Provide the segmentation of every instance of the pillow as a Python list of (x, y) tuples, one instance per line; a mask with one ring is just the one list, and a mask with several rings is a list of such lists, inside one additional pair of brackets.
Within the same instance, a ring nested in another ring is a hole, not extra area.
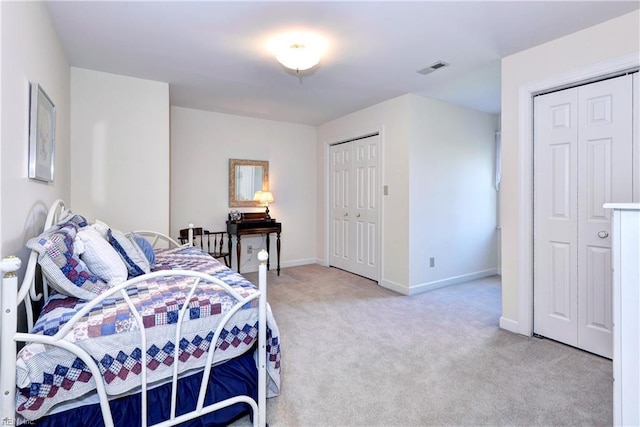
[(65, 210), (60, 216), (58, 223), (54, 226), (59, 228), (65, 225), (70, 224), (75, 225), (77, 229), (88, 226), (88, 222), (84, 216), (74, 213), (70, 210)]
[(108, 238), (107, 234), (109, 230), (109, 226), (105, 223), (99, 220), (96, 220), (92, 225), (91, 223), (90, 227), (97, 231), (107, 242)]
[(123, 261), (115, 250), (102, 236), (98, 231), (91, 227), (86, 227), (78, 230), (75, 241), (80, 247), (77, 252), (85, 263), (91, 272), (105, 282), (111, 287), (126, 281), (128, 277), (128, 271), (126, 266)]
[(109, 229), (107, 233), (107, 239), (123, 260), (129, 272), (129, 277), (135, 277), (150, 272), (150, 265), (144, 253), (133, 239), (129, 239), (125, 234), (117, 230)]
[(123, 233), (117, 230), (111, 228), (105, 223), (97, 219), (91, 226), (103, 236), (111, 245), (116, 251), (124, 263), (128, 271), (130, 277), (135, 277), (144, 274), (149, 273), (151, 269), (149, 262), (143, 251), (134, 240), (129, 238)]
[(151, 268), (155, 267), (155, 252), (151, 244), (147, 239), (142, 236), (136, 235), (137, 234), (132, 234), (133, 239), (137, 244), (142, 251), (149, 262)]
[(68, 222), (59, 223), (51, 227), (39, 236), (31, 239), (27, 243), (27, 247), (39, 253), (38, 261), (42, 271), (52, 288), (63, 294), (83, 299), (90, 300), (108, 289), (108, 285), (94, 274), (90, 270), (74, 250), (74, 241), (78, 228), (78, 224), (87, 224), (85, 219), (78, 215), (70, 217)]

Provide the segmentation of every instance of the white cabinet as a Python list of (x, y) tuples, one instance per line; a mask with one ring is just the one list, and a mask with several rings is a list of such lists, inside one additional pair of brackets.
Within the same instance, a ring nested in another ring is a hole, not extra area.
[(614, 339), (613, 362), (614, 388), (614, 426), (640, 426), (640, 260), (640, 203), (610, 203), (603, 207), (613, 209), (612, 235), (613, 239), (613, 274), (614, 298), (613, 305)]

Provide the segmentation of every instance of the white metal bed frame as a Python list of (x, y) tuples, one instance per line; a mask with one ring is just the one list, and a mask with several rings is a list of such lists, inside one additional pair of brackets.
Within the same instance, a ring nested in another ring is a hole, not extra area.
[[(38, 253), (31, 250), (23, 281), (19, 287), (16, 272), (21, 268), (21, 260), (14, 256), (5, 257), (1, 262), (2, 278), (0, 292), (1, 313), (0, 374), (0, 418), (3, 425), (15, 425), (17, 417), (15, 412), (16, 392), (16, 364), (17, 342), (35, 342), (64, 348), (80, 358), (90, 370), (95, 381), (105, 426), (114, 426), (104, 382), (98, 381), (102, 376), (97, 365), (89, 354), (75, 344), (63, 339), (76, 323), (93, 307), (104, 299), (120, 293), (128, 304), (130, 311), (140, 327), (142, 348), (146, 348), (146, 334), (140, 316), (127, 295), (126, 288), (148, 278), (173, 275), (194, 277), (187, 301), (202, 279), (222, 286), (237, 302), (221, 321), (215, 333), (212, 343), (216, 342), (223, 328), (233, 314), (249, 301), (258, 299), (258, 402), (249, 396), (238, 396), (205, 406), (204, 400), (216, 345), (210, 346), (195, 410), (180, 416), (176, 415), (179, 346), (175, 346), (172, 386), (171, 411), (169, 419), (153, 426), (167, 427), (199, 417), (237, 403), (248, 403), (252, 409), (254, 426), (266, 426), (266, 309), (266, 270), (267, 252), (263, 249), (259, 254), (259, 291), (246, 298), (242, 297), (231, 287), (215, 277), (198, 272), (183, 270), (164, 270), (139, 276), (114, 287), (93, 300), (77, 313), (53, 336), (18, 332), (18, 307), (23, 304), (26, 312), (28, 332), (32, 330), (34, 324), (32, 302), (48, 297), (47, 279), (43, 276), (43, 294), (35, 290)], [(143, 230), (134, 232), (147, 237), (155, 248), (161, 244), (171, 247), (182, 245), (164, 234)], [(147, 397), (146, 368), (141, 371), (142, 384), (141, 395), (141, 425), (147, 427)], [(61, 200), (56, 200), (51, 206), (44, 226), (45, 230), (56, 223), (65, 206)], [(177, 343), (187, 307), (185, 303), (179, 314), (175, 335)], [(146, 352), (142, 352), (144, 356), (141, 362), (146, 367)]]

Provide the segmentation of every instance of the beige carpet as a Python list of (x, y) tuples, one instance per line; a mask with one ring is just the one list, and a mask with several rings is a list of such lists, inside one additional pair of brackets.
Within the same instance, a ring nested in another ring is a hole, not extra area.
[[(418, 426), (441, 425), (471, 426), (482, 425), (537, 426), (604, 426), (612, 424), (612, 362), (549, 340), (529, 338), (498, 329), (501, 310), (500, 277), (478, 280), (409, 297), (386, 290), (373, 282), (337, 269), (310, 265), (283, 269), (279, 278), (274, 271), (268, 272), (269, 300), (280, 329), (282, 341), (282, 394), (268, 400), (267, 421), (272, 426)], [(235, 422), (234, 426), (250, 425), (246, 418)], [(251, 281), (257, 281), (257, 274), (246, 274)]]

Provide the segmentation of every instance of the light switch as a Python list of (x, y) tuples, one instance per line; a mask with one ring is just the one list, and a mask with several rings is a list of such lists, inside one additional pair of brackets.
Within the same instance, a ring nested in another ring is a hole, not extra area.
[(383, 187), (383, 193), (384, 195), (388, 195), (388, 187), (389, 186), (385, 185)]

